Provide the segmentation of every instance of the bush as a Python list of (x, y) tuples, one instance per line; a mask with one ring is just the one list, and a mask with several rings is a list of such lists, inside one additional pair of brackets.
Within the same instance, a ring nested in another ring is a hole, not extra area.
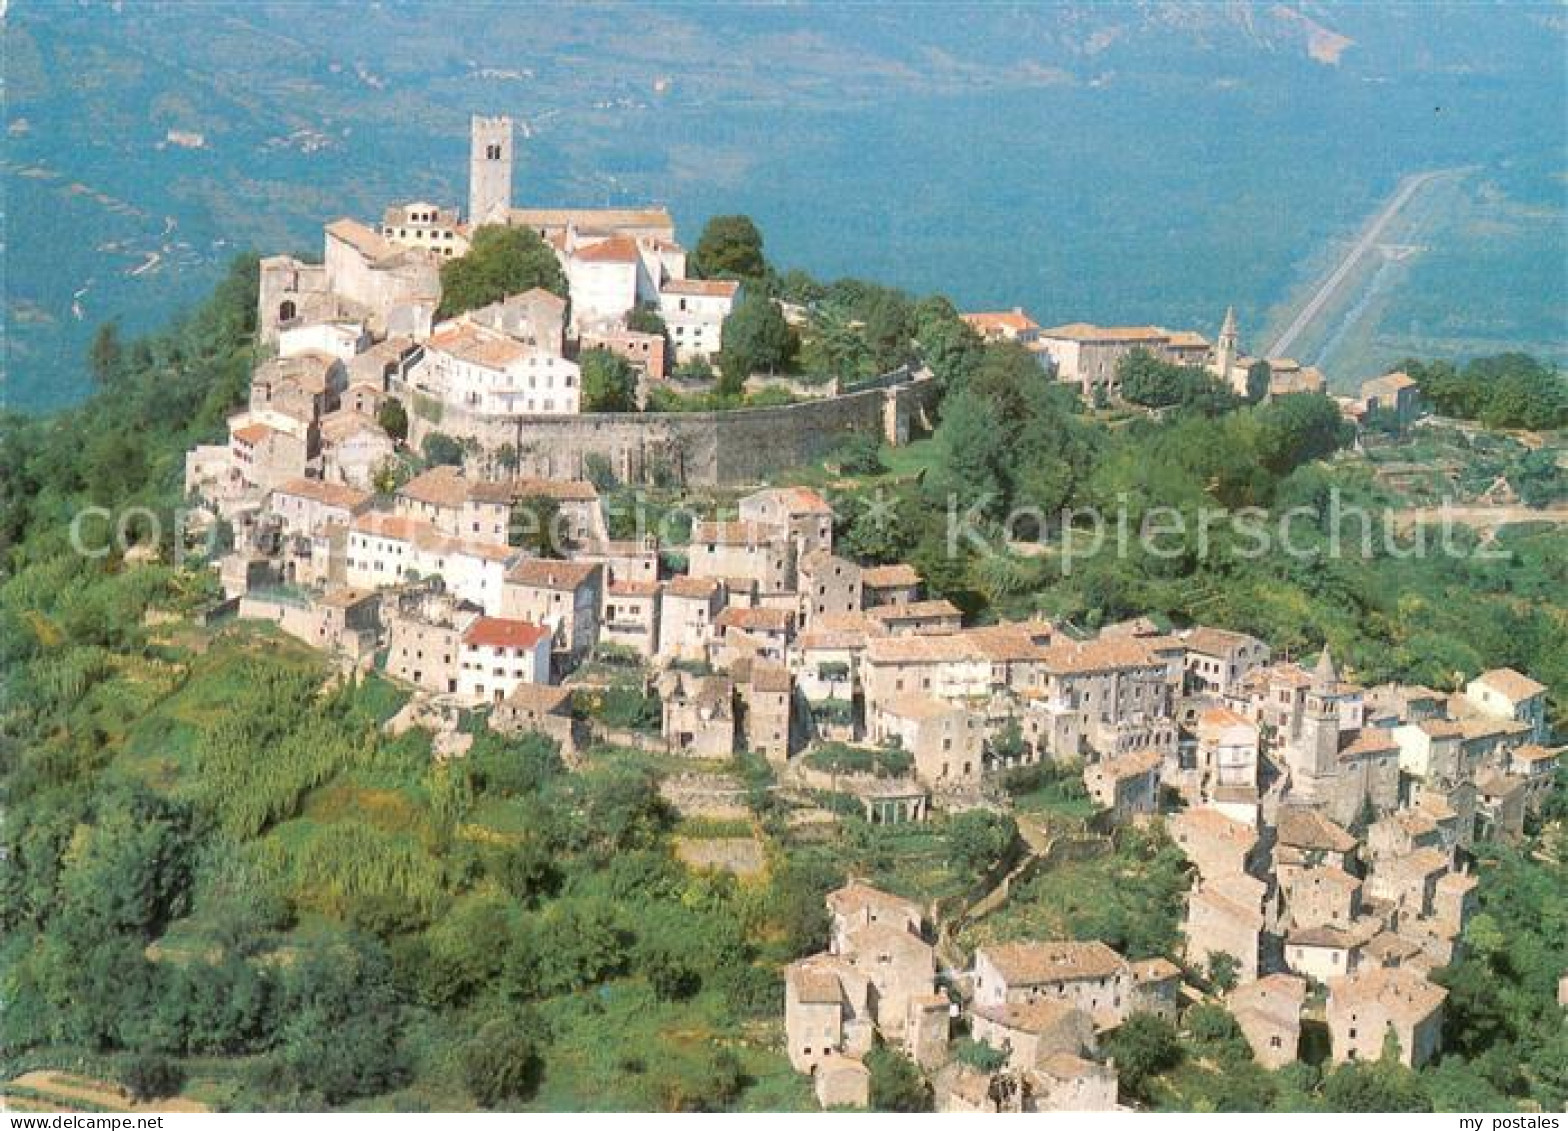
[(462, 466), (464, 457), (464, 450), (460, 442), (447, 434), (435, 431), (426, 434), (421, 447), (421, 452), (427, 462), (432, 465)]
[(538, 1047), (530, 1033), (537, 1024), (525, 1016), (492, 1021), (483, 1026), (465, 1048), (463, 1059), (464, 1081), (470, 1093), (482, 1107), (494, 1109), (505, 1103), (527, 1100), (533, 1096), (542, 1077), (543, 1061)]
[(166, 1057), (152, 1054), (139, 1054), (132, 1058), (122, 1074), (122, 1083), (136, 1101), (143, 1103), (176, 1095), (184, 1083), (184, 1072), (179, 1065)]

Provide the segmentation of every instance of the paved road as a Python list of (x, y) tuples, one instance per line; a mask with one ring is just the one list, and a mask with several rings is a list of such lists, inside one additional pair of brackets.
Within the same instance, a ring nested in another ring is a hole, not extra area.
[(1320, 314), (1365, 255), (1373, 248), (1387, 226), (1422, 187), (1452, 170), (1434, 170), (1406, 177), (1390, 200), (1363, 230), (1361, 235), (1295, 318), (1266, 352), (1266, 357), (1287, 357), (1295, 342)]

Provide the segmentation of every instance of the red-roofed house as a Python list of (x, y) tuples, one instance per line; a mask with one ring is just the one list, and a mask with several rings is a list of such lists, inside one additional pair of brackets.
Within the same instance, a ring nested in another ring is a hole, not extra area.
[(552, 633), (547, 627), (526, 621), (494, 617), (479, 617), (462, 634), (459, 658), (458, 694), (475, 703), (499, 703), (520, 684), (545, 684), (549, 682)]

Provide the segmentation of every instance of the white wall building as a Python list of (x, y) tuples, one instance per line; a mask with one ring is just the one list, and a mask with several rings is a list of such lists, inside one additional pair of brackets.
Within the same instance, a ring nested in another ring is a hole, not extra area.
[(580, 371), (577, 364), (539, 345), (532, 345), (467, 320), (443, 323), (430, 337), (421, 360), (410, 370), (409, 379), (415, 388), (453, 406), (488, 414), (576, 414), (580, 408)]

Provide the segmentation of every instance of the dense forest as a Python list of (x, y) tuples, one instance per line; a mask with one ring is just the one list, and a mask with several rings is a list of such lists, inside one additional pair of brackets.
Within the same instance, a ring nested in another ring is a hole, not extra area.
[[(179, 1090), (224, 1107), (771, 1109), (810, 1106), (809, 1090), (777, 1050), (782, 964), (823, 944), (822, 894), (852, 870), (920, 895), (929, 881), (961, 891), (1006, 851), (1007, 830), (955, 818), (907, 833), (875, 828), (850, 815), (831, 845), (800, 846), (750, 758), (737, 771), (754, 783), (749, 822), (769, 849), (766, 871), (746, 880), (683, 866), (676, 839), (694, 832), (658, 795), (659, 759), (598, 749), (572, 770), (543, 738), (502, 739), (478, 726), (467, 758), (437, 762), (425, 733), (383, 731), (404, 695), (379, 677), (342, 681), (319, 655), (259, 628), (184, 620), (214, 600), (210, 573), (171, 564), (184, 449), (222, 436), (224, 416), (242, 401), (254, 356), (255, 259), (242, 259), (206, 305), (158, 335), (125, 343), (106, 335), (91, 361), (100, 389), (81, 405), (48, 418), (5, 417), (0, 426), (0, 661), (4, 674), (0, 848), (0, 1056), (6, 1079), (32, 1066), (76, 1066), (153, 1095)], [(1327, 399), (1295, 396), (1257, 405), (1199, 396), (1160, 415), (1087, 413), (1019, 352), (974, 340), (945, 303), (851, 280), (827, 285), (766, 270), (757, 286), (819, 311), (791, 350), (834, 373), (864, 373), (919, 356), (947, 386), (935, 434), (908, 454), (852, 444), (834, 473), (845, 549), (866, 562), (908, 558), (976, 619), (1041, 611), (1088, 627), (1135, 614), (1245, 628), (1293, 651), (1330, 643), (1362, 680), (1405, 677), (1444, 686), (1487, 665), (1512, 664), (1552, 684), (1554, 719), (1564, 723), (1566, 554), (1562, 536), (1529, 531), (1508, 538), (1511, 560), (1246, 557), (1225, 553), (1086, 557), (1067, 573), (1055, 557), (945, 549), (946, 496), (980, 503), (977, 525), (990, 534), (1009, 509), (1095, 506), (1309, 508), (1321, 540), (1331, 487), (1372, 495), (1331, 457), (1349, 439)], [(1417, 1074), (1384, 1064), (1265, 1072), (1251, 1065), (1222, 1016), (1188, 1016), (1180, 1033), (1140, 1024), (1116, 1039), (1130, 1094), (1158, 1107), (1388, 1109), (1537, 1103), (1556, 1111), (1568, 1096), (1568, 1046), (1552, 998), (1568, 932), (1561, 831), (1526, 852), (1484, 848), (1483, 904), (1466, 961), (1450, 971), (1449, 1057)], [(1067, 926), (1155, 950), (1169, 942), (1184, 875), (1169, 844), (1131, 838), (1077, 896), (1087, 910)], [(161, 561), (83, 557), (69, 547), (71, 519), (85, 505), (159, 516)], [(930, 1099), (899, 1058), (876, 1055), (874, 1095), (887, 1108), (917, 1108)], [(884, 493), (898, 520), (879, 523), (864, 502)], [(1049, 906), (1062, 892), (1046, 884), (1032, 897)]]

